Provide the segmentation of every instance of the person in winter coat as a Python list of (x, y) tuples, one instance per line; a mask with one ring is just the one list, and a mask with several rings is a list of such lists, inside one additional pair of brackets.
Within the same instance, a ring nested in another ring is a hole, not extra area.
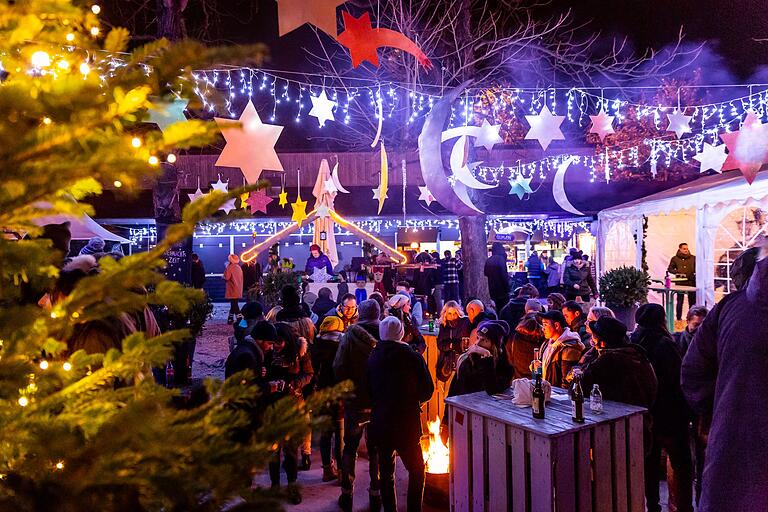
[(332, 291), (327, 287), (323, 287), (318, 290), (318, 297), (311, 309), (312, 313), (316, 314), (318, 318), (317, 323), (319, 324), (325, 317), (328, 312), (336, 307), (336, 303), (332, 298)]
[(341, 469), (341, 484), (342, 492), (338, 503), (343, 511), (351, 511), (353, 507), (353, 492), (357, 454), (361, 439), (365, 433), (369, 457), (369, 470), (371, 481), (369, 492), (370, 510), (379, 510), (381, 502), (378, 480), (378, 459), (376, 451), (372, 447), (368, 436), (371, 411), (371, 403), (368, 384), (367, 363), (371, 353), (379, 340), (379, 325), (380, 309), (377, 302), (369, 299), (361, 303), (359, 309), (359, 319), (357, 323), (349, 326), (341, 339), (333, 364), (334, 374), (337, 382), (351, 380), (354, 385), (354, 396), (344, 400), (344, 442)]
[(439, 330), (436, 342), (439, 352), (436, 367), (436, 379), (447, 382), (455, 369), (458, 357), (469, 347), (470, 322), (457, 302), (452, 300), (447, 302), (442, 309), (439, 319)]
[[(300, 343), (292, 327), (285, 323), (278, 322), (275, 326), (277, 337), (273, 350), (266, 355), (267, 381), (274, 392), (270, 393), (270, 399), (272, 403), (284, 397), (290, 397), (296, 401), (298, 407), (302, 399), (302, 390), (313, 378), (313, 370), (310, 359), (301, 355)], [(282, 443), (275, 452), (275, 457), (269, 464), (269, 473), (273, 488), (280, 486), (280, 454), (283, 453), (283, 465), (288, 481), (288, 494), (290, 502), (297, 504), (301, 502), (301, 495), (296, 484), (298, 473), (297, 451), (302, 439), (289, 438)]]
[[(674, 276), (683, 277), (686, 279), (677, 283), (678, 284), (688, 286), (696, 286), (696, 278), (695, 273), (696, 269), (695, 258), (691, 253), (687, 243), (680, 243), (676, 255), (671, 258), (667, 271)], [(676, 318), (679, 322), (682, 318), (684, 294), (677, 294), (676, 313)], [(696, 299), (696, 292), (688, 292), (688, 298), (689, 308), (694, 306)]]
[(335, 316), (339, 318), (344, 322), (345, 330), (351, 325), (357, 322), (358, 318), (358, 312), (357, 301), (354, 295), (347, 292), (346, 294), (342, 295), (340, 299), (337, 307), (333, 308), (326, 313), (325, 317), (331, 316)]
[(591, 335), (587, 330), (586, 320), (586, 316), (580, 304), (575, 301), (567, 301), (563, 306), (561, 310), (566, 320), (571, 331), (579, 335), (580, 339), (586, 348), (590, 346)]
[(762, 240), (758, 262), (753, 266), (751, 261), (740, 261), (746, 255), (754, 262), (755, 252), (748, 251), (732, 264), (731, 277), (743, 287), (723, 298), (705, 318), (687, 352), (682, 364), (682, 387), (689, 404), (702, 419), (711, 419), (703, 476), (702, 492), (698, 512), (732, 511), (737, 512), (768, 510), (768, 410), (763, 404), (768, 393), (768, 382), (765, 377), (766, 338), (768, 334), (768, 241)]
[(334, 275), (333, 266), (328, 256), (322, 253), (320, 246), (316, 244), (312, 244), (310, 247), (310, 256), (307, 260), (305, 268), (305, 273), (311, 276), (315, 269), (322, 269), (324, 268), (329, 276)]
[(522, 318), (526, 313), (525, 309), (528, 299), (534, 299), (538, 298), (538, 290), (531, 284), (525, 284), (516, 291), (516, 296), (506, 305), (501, 309), (498, 315), (500, 320), (506, 321), (508, 325), (515, 326), (519, 323)]
[(683, 331), (673, 333), (673, 338), (680, 354), (682, 359), (684, 357), (698, 329), (703, 322), (709, 311), (705, 306), (693, 306), (688, 311), (686, 317), (686, 326)]
[(567, 300), (574, 300), (579, 296), (584, 302), (588, 302), (593, 291), (590, 286), (589, 282), (591, 278), (589, 266), (581, 257), (574, 257), (568, 266), (564, 270), (563, 277), (563, 281), (565, 288), (565, 295)]
[(379, 454), (381, 497), (384, 511), (397, 511), (394, 474), (396, 453), (400, 458), (408, 472), (407, 511), (420, 512), (422, 505), (425, 477), (425, 467), (420, 442), (422, 431), (420, 414), (422, 403), (429, 401), (434, 391), (434, 385), (424, 358), (401, 341), (405, 332), (403, 324), (398, 318), (391, 316), (381, 321), (379, 329), (381, 340), (371, 353), (367, 367), (368, 383), (372, 406), (370, 430), (370, 441)]
[(426, 343), (411, 313), (411, 307), (410, 298), (406, 295), (398, 293), (392, 296), (387, 303), (387, 315), (396, 317), (402, 322), (405, 332), (402, 342), (407, 344), (413, 348), (418, 353), (423, 355), (426, 350)]
[(516, 327), (511, 337), (504, 345), (504, 352), (511, 371), (510, 381), (519, 378), (531, 378), (531, 373), (530, 365), (534, 357), (534, 351), (541, 346), (544, 340), (542, 328), (539, 322), (536, 314), (528, 314), (523, 317)]
[[(343, 334), (344, 326), (342, 320), (336, 317), (328, 317), (321, 323), (318, 335), (312, 347), (312, 363), (316, 378), (317, 390), (331, 388), (336, 382), (333, 370), (333, 363)], [(342, 448), (342, 427), (343, 417), (340, 403), (332, 403), (321, 409), (320, 414), (330, 417), (332, 423), (331, 428), (322, 432), (320, 438), (320, 449), (323, 468), (322, 480), (326, 482), (338, 479), (337, 469), (340, 465), (342, 458), (341, 452)]]
[(497, 320), (498, 318), (492, 310), (486, 310), (484, 305), (478, 300), (472, 300), (467, 306), (467, 313), (470, 320), (470, 334), (469, 347), (477, 343), (477, 333), (480, 323), (487, 320)]
[(446, 249), (444, 259), (441, 266), (443, 290), (442, 293), (442, 298), (445, 302), (452, 301), (460, 302), (459, 285), (459, 278), (456, 258), (452, 257), (450, 251)]
[(452, 381), (447, 396), (455, 396), (483, 391), (489, 394), (495, 394), (501, 392), (510, 385), (506, 375), (501, 375), (498, 370), (502, 345), (509, 333), (508, 325), (504, 321), (492, 320), (481, 323), (478, 330), (478, 342), (460, 356), (457, 365), (456, 375)]
[(86, 245), (80, 250), (79, 255), (92, 255), (104, 252), (105, 250), (105, 242), (101, 237), (96, 236), (91, 238)]
[(553, 293), (559, 293), (561, 290), (561, 281), (562, 267), (553, 257), (550, 258), (547, 266), (544, 272), (546, 276), (546, 297)]
[(587, 315), (585, 324), (586, 326), (586, 330), (590, 337), (588, 343), (585, 344), (585, 349), (579, 361), (578, 366), (584, 366), (596, 359), (599, 353), (596, 347), (596, 340), (594, 334), (591, 330), (590, 323), (604, 317), (615, 318), (615, 313), (609, 308), (607, 307), (593, 306)]
[(636, 314), (637, 329), (631, 335), (631, 341), (644, 349), (654, 369), (658, 382), (658, 391), (656, 400), (650, 412), (653, 420), (651, 449), (646, 457), (645, 470), (646, 501), (649, 512), (660, 512), (659, 497), (659, 472), (661, 449), (667, 452), (672, 471), (668, 480), (670, 501), (681, 512), (693, 512), (692, 481), (692, 461), (690, 449), (688, 427), (691, 417), (680, 384), (681, 359), (671, 335), (666, 328), (666, 316), (663, 306), (656, 304), (645, 304), (639, 308)]
[(488, 281), (488, 285), (491, 297), (496, 307), (496, 311), (500, 311), (506, 305), (509, 300), (510, 285), (509, 282), (509, 275), (507, 271), (507, 255), (503, 245), (497, 241), (492, 244), (491, 255), (486, 261), (484, 268), (484, 274)]
[(192, 253), (191, 258), (191, 283), (194, 288), (199, 289), (203, 289), (206, 279), (206, 272), (203, 264), (199, 257), (196, 253)]
[(248, 298), (250, 290), (260, 282), (261, 278), (261, 265), (254, 260), (247, 262), (242, 262), (241, 266), (243, 274), (243, 291), (247, 298)]
[(537, 252), (533, 251), (525, 263), (525, 267), (527, 271), (528, 282), (534, 286), (538, 290), (542, 290), (542, 280), (544, 269), (542, 261), (539, 257)]
[(281, 298), (282, 308), (275, 317), (276, 321), (288, 323), (294, 330), (298, 338), (302, 338), (308, 342), (314, 340), (316, 331), (315, 326), (309, 317), (308, 308), (301, 301), (298, 290), (291, 285), (286, 285), (281, 290)]
[(222, 277), (226, 281), (225, 298), (230, 301), (230, 308), (228, 318), (228, 324), (234, 324), (235, 315), (240, 315), (239, 301), (243, 298), (243, 275), (242, 270), (239, 264), (239, 257), (234, 254), (230, 254), (228, 258), (228, 264)]
[(542, 377), (554, 387), (567, 387), (566, 377), (579, 360), (585, 347), (576, 333), (571, 332), (563, 315), (560, 311), (549, 311), (538, 315), (542, 322), (542, 328), (545, 340), (540, 349), (542, 364)]

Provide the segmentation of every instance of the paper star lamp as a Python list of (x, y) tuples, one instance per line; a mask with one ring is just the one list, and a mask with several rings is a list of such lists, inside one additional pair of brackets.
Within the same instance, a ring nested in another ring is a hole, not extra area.
[(330, 210), (328, 206), (323, 204), (322, 204), (316, 208), (316, 213), (319, 218), (326, 218), (330, 217)]
[(324, 181), (324, 189), (326, 193), (332, 194), (336, 192), (338, 192), (338, 187), (337, 189), (336, 184), (332, 178), (329, 179)]
[(526, 119), (530, 126), (530, 130), (526, 134), (525, 139), (529, 140), (533, 139), (537, 140), (545, 151), (553, 140), (565, 140), (560, 128), (565, 116), (556, 116), (552, 114), (547, 105), (544, 106), (538, 115), (525, 115)]
[(284, 171), (283, 167), (275, 151), (274, 147), (283, 130), (282, 126), (272, 125), (263, 123), (251, 101), (249, 101), (239, 119), (242, 127), (231, 127), (234, 123), (231, 119), (214, 118), (222, 132), (226, 143), (215, 165), (229, 167), (237, 167), (241, 169), (245, 178), (248, 183), (255, 183), (259, 178), (263, 170)]
[(198, 186), (197, 190), (192, 194), (187, 194), (190, 201), (191, 202), (193, 202), (205, 196), (206, 194), (202, 192), (202, 191), (199, 186)]
[(279, 206), (284, 207), (288, 204), (287, 196), (288, 194), (284, 190), (279, 193), (279, 203), (278, 201)]
[(211, 185), (212, 190), (216, 190), (225, 193), (229, 192), (228, 191), (228, 182), (225, 182), (227, 183), (221, 181), (221, 176), (219, 176), (217, 182), (212, 184)]
[(511, 187), (509, 195), (516, 195), (521, 201), (526, 193), (532, 194), (533, 192), (530, 186), (531, 179), (530, 177), (526, 178), (521, 175), (519, 175), (509, 181)]
[(725, 170), (740, 169), (748, 183), (752, 183), (763, 164), (768, 161), (768, 125), (763, 124), (753, 110), (749, 111), (739, 131), (720, 134), (720, 138), (728, 148), (728, 156), (721, 169)]
[(267, 213), (267, 207), (273, 200), (271, 197), (267, 196), (266, 192), (262, 189), (255, 191), (251, 192), (245, 203), (249, 206), (251, 213), (255, 213), (258, 211), (265, 213)]
[(473, 145), (477, 147), (483, 146), (490, 152), (494, 145), (503, 142), (503, 140), (499, 132), (502, 125), (492, 125), (486, 120), (484, 120)]
[(232, 210), (236, 209), (235, 202), (236, 200), (233, 198), (224, 203), (218, 210), (223, 211), (227, 214), (229, 214), (231, 210)]
[(431, 206), (431, 203), (435, 201), (435, 199), (431, 192), (430, 193), (426, 186), (419, 186), (420, 195), (418, 200), (422, 200), (426, 202), (427, 206)]
[(676, 111), (673, 114), (667, 114), (669, 122), (668, 127), (666, 131), (670, 131), (675, 132), (678, 139), (679, 139), (686, 133), (691, 133), (691, 129), (689, 125), (692, 116), (685, 116), (682, 111)]
[(302, 201), (300, 196), (298, 196), (296, 202), (292, 203), (291, 206), (293, 212), (292, 215), (292, 221), (300, 224), (308, 217), (306, 211), (307, 201)]
[(250, 193), (245, 192), (247, 193), (242, 194), (239, 196), (240, 202), (240, 208), (245, 210), (247, 206), (246, 201), (248, 200)]
[(316, 283), (327, 283), (330, 277), (327, 272), (325, 267), (321, 268), (315, 267), (311, 276), (312, 281)]
[(165, 102), (161, 101), (156, 103), (157, 107), (149, 111), (150, 118), (148, 122), (156, 124), (161, 131), (165, 131), (167, 127), (174, 123), (187, 121), (184, 112), (188, 104), (188, 100), (177, 98), (169, 102)]
[(613, 126), (613, 123), (615, 116), (611, 116), (606, 113), (602, 107), (597, 116), (589, 116), (592, 123), (589, 133), (597, 134), (602, 142), (607, 135), (615, 133)]
[(336, 10), (338, 6), (344, 4), (346, 0), (278, 0), (279, 37), (284, 35), (307, 23), (312, 25), (334, 38), (337, 36), (337, 21)]
[(715, 146), (705, 142), (702, 149), (702, 152), (695, 155), (693, 159), (700, 162), (700, 173), (703, 173), (709, 170), (713, 170), (718, 173), (722, 173), (722, 168), (728, 156), (726, 152), (726, 145), (723, 144)]
[(318, 97), (311, 96), (312, 108), (308, 115), (317, 118), (320, 127), (325, 125), (326, 121), (335, 121), (333, 110), (338, 104), (334, 101), (329, 99), (326, 94), (325, 90), (323, 90)]
[(378, 200), (383, 203), (383, 200), (388, 199), (388, 191), (383, 191), (383, 196), (382, 193), (382, 186), (380, 185), (372, 190), (373, 192), (373, 199)]

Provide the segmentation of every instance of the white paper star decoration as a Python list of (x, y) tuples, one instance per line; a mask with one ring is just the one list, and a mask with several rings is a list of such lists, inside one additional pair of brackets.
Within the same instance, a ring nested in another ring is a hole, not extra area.
[(284, 171), (283, 167), (279, 159), (274, 147), (283, 130), (282, 126), (266, 124), (262, 122), (253, 104), (249, 101), (239, 119), (242, 127), (232, 127), (233, 121), (229, 119), (219, 118), (214, 118), (227, 142), (215, 165), (227, 167), (237, 167), (241, 169), (245, 178), (248, 183), (255, 183), (259, 178), (263, 170)]
[(322, 204), (316, 208), (316, 213), (319, 218), (326, 218), (330, 217), (330, 210), (328, 206), (324, 204)]
[(521, 175), (517, 175), (514, 179), (510, 179), (510, 184), (511, 188), (509, 194), (510, 195), (516, 195), (521, 201), (526, 193), (532, 194), (533, 192), (530, 186), (530, 183), (532, 179), (531, 177), (526, 178)]
[(203, 197), (208, 194), (203, 193), (199, 186), (198, 184), (198, 187), (194, 194), (187, 194), (190, 201), (191, 202), (193, 202)]
[(157, 108), (149, 110), (149, 118), (148, 122), (156, 124), (160, 130), (164, 132), (168, 126), (177, 122), (187, 122), (184, 112), (188, 104), (188, 100), (179, 98), (176, 98), (169, 102), (160, 101), (156, 102)]
[(329, 99), (326, 94), (325, 90), (322, 90), (319, 96), (311, 96), (312, 108), (308, 115), (317, 118), (320, 127), (325, 125), (326, 121), (335, 120), (333, 110), (338, 104), (334, 101)]
[(430, 192), (426, 186), (419, 186), (420, 195), (418, 200), (422, 200), (426, 202), (427, 206), (431, 206), (431, 203), (435, 201), (435, 199), (431, 192)]
[(475, 139), (474, 146), (477, 147), (484, 146), (489, 153), (494, 145), (503, 142), (503, 140), (499, 132), (501, 125), (492, 125), (486, 120), (484, 120)]
[[(223, 193), (228, 193), (228, 182), (221, 182), (221, 176), (219, 176), (217, 182), (211, 185), (212, 190), (219, 191)], [(224, 211), (227, 215), (231, 210), (236, 209), (235, 202), (235, 198), (228, 200), (219, 208), (220, 211)]]
[(685, 133), (691, 133), (691, 129), (689, 125), (692, 116), (685, 116), (682, 111), (676, 110), (673, 114), (667, 114), (669, 122), (668, 127), (666, 131), (670, 131), (675, 132), (678, 139), (680, 139)]
[(553, 115), (545, 103), (539, 115), (525, 115), (526, 119), (530, 126), (530, 128), (525, 137), (526, 140), (537, 139), (545, 151), (553, 140), (566, 140), (560, 128), (565, 116), (557, 116)]
[(237, 209), (235, 205), (236, 199), (233, 198), (225, 202), (219, 209), (219, 210), (223, 211), (227, 214), (229, 214), (231, 210)]
[(705, 142), (702, 149), (702, 152), (695, 155), (693, 159), (700, 162), (700, 173), (703, 173), (711, 169), (718, 173), (722, 173), (722, 168), (728, 156), (726, 152), (726, 144), (715, 146)]
[[(382, 188), (380, 184), (379, 186), (373, 189), (373, 199), (377, 200), (381, 200), (381, 190)], [(385, 192), (384, 199), (388, 199), (388, 195), (387, 192)]]
[(602, 142), (607, 135), (615, 133), (613, 126), (613, 123), (615, 116), (608, 115), (602, 106), (600, 112), (595, 116), (589, 116), (592, 123), (592, 126), (589, 133), (597, 134)]
[(324, 181), (324, 189), (326, 193), (332, 194), (339, 191), (333, 179), (331, 178), (329, 179)]
[(327, 283), (330, 277), (327, 272), (325, 267), (319, 268), (321, 267), (315, 267), (313, 272), (310, 276), (313, 282), (318, 283)]

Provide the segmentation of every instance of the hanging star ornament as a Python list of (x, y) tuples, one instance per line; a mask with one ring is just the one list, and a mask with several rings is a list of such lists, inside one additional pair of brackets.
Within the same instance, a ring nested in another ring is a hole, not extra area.
[(291, 206), (293, 212), (291, 221), (298, 223), (299, 225), (308, 217), (306, 211), (307, 201), (302, 201), (300, 194), (297, 198), (296, 202), (292, 203)]
[(327, 193), (331, 194), (335, 193), (339, 191), (334, 180), (332, 178), (328, 178), (330, 179), (324, 181), (324, 191)]
[(184, 112), (188, 104), (188, 100), (179, 98), (176, 98), (169, 102), (161, 101), (156, 102), (156, 108), (149, 110), (149, 120), (146, 122), (156, 124), (160, 130), (164, 132), (168, 126), (178, 122), (186, 122), (187, 118), (185, 117)]
[(486, 120), (484, 120), (477, 134), (474, 144), (475, 147), (484, 146), (489, 153), (494, 145), (503, 142), (500, 132), (501, 125), (492, 125)]
[(313, 282), (318, 283), (327, 283), (330, 277), (327, 272), (325, 267), (319, 268), (321, 267), (315, 267), (312, 274), (310, 276)]
[(239, 196), (240, 202), (240, 208), (242, 209), (246, 209), (247, 207), (246, 201), (248, 200), (249, 196), (250, 193), (246, 192), (247, 193), (244, 193)]
[(322, 90), (319, 96), (311, 96), (312, 108), (308, 115), (317, 118), (320, 127), (324, 126), (327, 121), (335, 121), (333, 110), (338, 106), (337, 102), (329, 99), (324, 89)]
[(196, 191), (192, 194), (187, 194), (190, 201), (190, 202), (194, 202), (199, 199), (203, 197), (208, 194), (203, 193), (198, 184), (198, 187)]
[(510, 195), (516, 195), (521, 201), (526, 193), (532, 194), (533, 192), (530, 186), (530, 183), (532, 179), (531, 177), (526, 178), (521, 175), (517, 175), (515, 178), (510, 180), (510, 184), (511, 188), (509, 194)]
[(381, 202), (386, 199), (388, 199), (388, 191), (384, 191), (384, 194), (382, 198), (382, 187), (380, 184), (379, 186), (373, 189), (373, 199), (378, 200)]
[(603, 107), (601, 107), (600, 112), (595, 116), (589, 116), (592, 123), (589, 133), (597, 134), (602, 142), (607, 135), (615, 133), (613, 126), (613, 123), (615, 116), (608, 115), (605, 111)]
[(752, 184), (763, 164), (768, 161), (768, 125), (762, 123), (756, 113), (750, 109), (739, 131), (720, 134), (720, 138), (728, 148), (728, 156), (721, 169), (725, 170), (740, 169), (748, 183)]
[(322, 204), (316, 208), (316, 213), (319, 218), (326, 218), (330, 217), (330, 209), (327, 205), (323, 204)]
[(435, 199), (431, 192), (428, 190), (427, 186), (418, 186), (420, 194), (418, 200), (422, 200), (426, 202), (427, 206), (431, 206), (431, 203), (435, 201)]
[(246, 199), (245, 204), (249, 207), (252, 214), (258, 211), (265, 213), (267, 213), (267, 207), (274, 199), (266, 195), (265, 189), (260, 189), (250, 193), (248, 198)]
[(553, 115), (546, 104), (545, 104), (538, 115), (527, 115), (525, 116), (530, 128), (525, 137), (526, 140), (537, 139), (545, 151), (553, 140), (566, 140), (560, 128), (565, 116), (557, 116)]
[(682, 111), (676, 110), (673, 114), (667, 114), (669, 122), (668, 127), (666, 131), (670, 131), (675, 132), (678, 139), (682, 138), (683, 135), (687, 133), (691, 133), (691, 129), (689, 125), (692, 116), (685, 116)]
[(221, 176), (219, 175), (216, 183), (211, 184), (211, 189), (219, 191), (223, 193), (227, 193), (228, 191), (228, 180), (226, 183), (221, 181)]
[(282, 190), (279, 194), (278, 196), (279, 200), (278, 202), (279, 206), (284, 207), (288, 204), (287, 196), (288, 196), (287, 192), (284, 191), (286, 190)]
[(722, 173), (722, 168), (728, 156), (725, 150), (727, 146), (723, 144), (716, 146), (705, 142), (702, 149), (702, 152), (695, 155), (693, 159), (700, 162), (700, 173), (703, 173), (709, 170), (713, 170), (718, 173)]
[(219, 208), (220, 211), (224, 211), (228, 215), (232, 210), (236, 209), (236, 205), (235, 204), (236, 200), (237, 199), (233, 198), (228, 200)]
[(232, 127), (235, 122), (229, 119), (219, 118), (214, 118), (218, 125), (225, 139), (226, 144), (215, 165), (227, 167), (237, 167), (241, 169), (248, 184), (257, 182), (263, 170), (284, 171), (283, 167), (279, 159), (274, 147), (283, 130), (283, 126), (264, 124), (261, 120), (252, 102), (249, 101), (239, 119), (241, 126)]
[(338, 6), (344, 4), (346, 0), (278, 0), (278, 14), (279, 36), (284, 35), (307, 23), (311, 24), (336, 39), (337, 31), (337, 19), (336, 10)]

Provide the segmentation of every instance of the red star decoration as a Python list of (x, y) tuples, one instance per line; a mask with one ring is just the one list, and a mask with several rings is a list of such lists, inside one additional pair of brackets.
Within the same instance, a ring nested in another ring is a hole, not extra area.
[(728, 156), (722, 168), (724, 170), (740, 169), (748, 183), (751, 185), (763, 164), (768, 161), (768, 125), (763, 124), (754, 112), (749, 111), (740, 130), (728, 133), (719, 134), (728, 149)]
[(267, 213), (267, 205), (273, 201), (273, 198), (267, 196), (265, 191), (262, 189), (255, 191), (251, 192), (249, 198), (245, 202), (250, 208), (251, 213), (255, 213), (258, 211), (265, 213)]

